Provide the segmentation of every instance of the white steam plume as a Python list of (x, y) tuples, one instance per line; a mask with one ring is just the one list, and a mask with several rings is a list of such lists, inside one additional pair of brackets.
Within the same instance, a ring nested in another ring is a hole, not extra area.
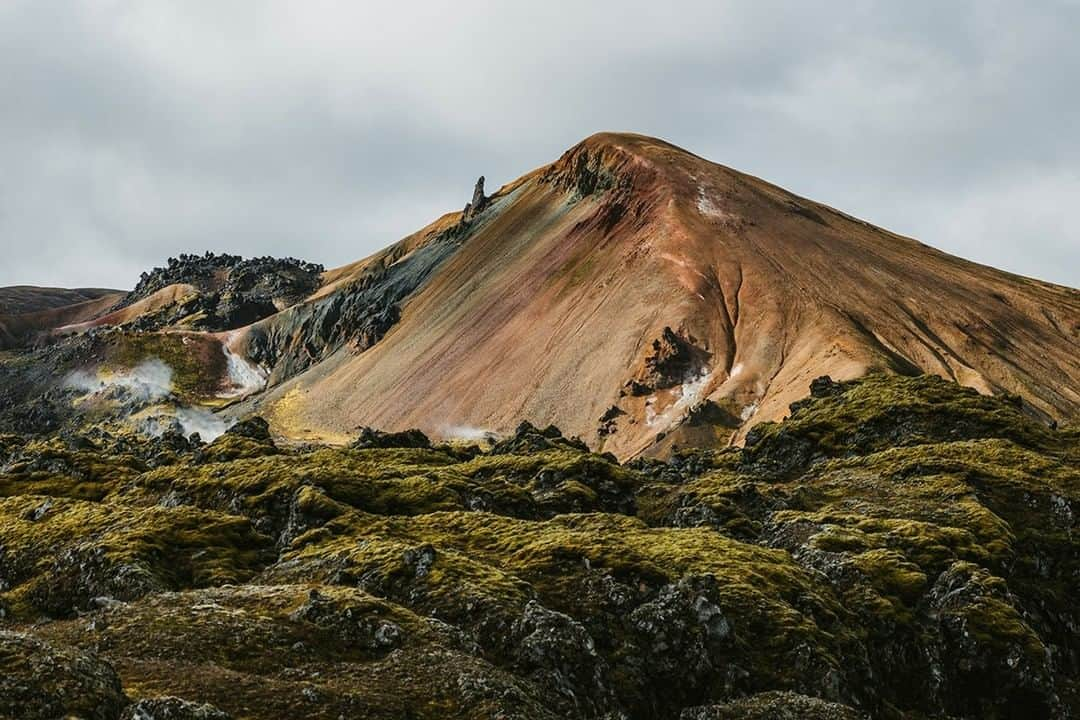
[(159, 358), (150, 358), (131, 369), (108, 373), (100, 371), (93, 373), (81, 370), (73, 373), (66, 378), (64, 386), (88, 394), (96, 394), (119, 390), (134, 400), (145, 401), (161, 400), (171, 395), (173, 370)]
[(492, 431), (476, 427), (464, 425), (444, 426), (441, 433), (447, 440), (455, 440), (475, 442), (486, 441), (493, 441), (497, 439), (498, 435)]
[(236, 421), (225, 419), (205, 409), (196, 407), (177, 407), (146, 418), (138, 423), (139, 430), (152, 437), (159, 437), (169, 430), (177, 430), (187, 438), (197, 432), (204, 442), (211, 442), (224, 433)]
[[(110, 402), (118, 402), (117, 413), (122, 419), (134, 422), (140, 431), (157, 438), (170, 429), (179, 431), (188, 437), (197, 432), (203, 440), (209, 442), (223, 434), (234, 422), (220, 417), (204, 408), (174, 405), (165, 401), (172, 397), (173, 385), (173, 370), (159, 358), (150, 358), (127, 370), (108, 371), (100, 369), (94, 372), (83, 370), (74, 372), (65, 379), (64, 386), (92, 397)], [(138, 418), (132, 415), (137, 408), (146, 408), (138, 413)]]
[(223, 343), (222, 348), (226, 358), (228, 375), (233, 387), (231, 391), (223, 396), (228, 397), (244, 396), (263, 389), (266, 385), (268, 374), (263, 368), (249, 361), (242, 356), (230, 350), (227, 344)]

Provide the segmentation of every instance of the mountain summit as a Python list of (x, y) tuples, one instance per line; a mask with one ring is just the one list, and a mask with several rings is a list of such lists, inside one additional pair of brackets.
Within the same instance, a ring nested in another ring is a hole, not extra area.
[[(98, 312), (51, 310), (44, 315), (0, 317), (0, 326), (71, 335), (106, 326), (139, 330), (138, 338), (112, 337), (120, 352), (87, 351), (90, 359), (166, 357), (182, 340), (177, 382), (189, 371), (207, 376), (186, 381), (205, 395), (233, 397), (228, 415), (265, 415), (276, 434), (299, 439), (342, 441), (363, 424), (393, 431), (416, 427), (439, 439), (509, 433), (523, 418), (542, 426), (550, 423), (622, 458), (665, 453), (677, 447), (739, 443), (757, 422), (781, 419), (817, 376), (846, 380), (877, 371), (898, 374), (933, 373), (988, 394), (1018, 394), (1028, 412), (1046, 422), (1080, 414), (1080, 292), (964, 261), (650, 137), (602, 132), (579, 143), (556, 160), (486, 195), (481, 177), (463, 211), (451, 213), (371, 257), (331, 271), (295, 260), (185, 257), (145, 278), (137, 291)], [(200, 369), (192, 358), (210, 358)]]

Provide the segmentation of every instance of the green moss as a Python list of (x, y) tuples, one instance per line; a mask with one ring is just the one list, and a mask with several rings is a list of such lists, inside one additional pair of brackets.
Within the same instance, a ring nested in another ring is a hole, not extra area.
[[(788, 501), (789, 491), (780, 485), (755, 482), (751, 477), (726, 469), (711, 471), (676, 486), (658, 483), (645, 486), (638, 497), (639, 515), (651, 525), (666, 525), (674, 523), (687, 508), (704, 508), (708, 511), (706, 524), (716, 527), (726, 534), (742, 539), (755, 539), (760, 533), (766, 509), (785, 506)], [(703, 518), (697, 517), (695, 524)]]
[(132, 369), (141, 363), (155, 358), (159, 359), (172, 369), (174, 390), (181, 398), (191, 401), (214, 398), (221, 389), (221, 381), (227, 374), (226, 359), (219, 342), (205, 335), (174, 332), (139, 333), (135, 332), (116, 332), (108, 336), (107, 366)]
[(443, 450), (321, 448), (308, 452), (282, 452), (246, 438), (224, 435), (203, 451), (200, 464), (180, 463), (147, 471), (122, 491), (154, 499), (169, 493), (201, 507), (238, 510), (256, 516), (295, 492), (302, 485), (318, 486), (331, 499), (370, 513), (385, 515), (409, 515), (474, 508), (530, 518), (564, 509), (599, 509), (603, 504), (602, 491), (624, 498), (631, 497), (639, 476), (597, 456), (577, 451), (553, 450), (526, 456), (496, 455), (460, 462)]
[[(139, 601), (110, 608), (88, 623), (85, 619), (50, 623), (39, 628), (39, 635), (59, 645), (94, 646), (120, 669), (129, 698), (174, 695), (212, 703), (236, 716), (336, 718), (354, 711), (363, 717), (384, 720), (403, 717), (436, 720), (450, 716), (481, 720), (520, 705), (517, 716), (555, 720), (530, 685), (467, 652), (454, 629), (351, 587), (299, 585), (251, 585), (150, 595)], [(462, 691), (473, 683), (481, 684), (482, 693)]]
[[(1015, 697), (1044, 718), (1057, 711), (1047, 688), (1066, 700), (1075, 697), (1076, 605), (1080, 550), (1075, 518), (1080, 510), (1080, 435), (1033, 425), (1014, 405), (925, 378), (868, 378), (798, 406), (791, 421), (765, 429), (748, 452), (699, 452), (623, 466), (536, 430), (485, 454), (452, 449), (293, 447), (230, 434), (201, 449), (95, 433), (93, 446), (75, 437), (33, 441), (0, 435), (0, 539), (0, 609), (17, 622), (87, 610), (98, 595), (130, 600), (84, 618), (25, 627), (60, 644), (98, 648), (116, 662), (130, 696), (169, 694), (206, 698), (242, 717), (258, 706), (263, 716), (492, 717), (513, 706), (521, 717), (594, 716), (618, 706), (632, 717), (675, 717), (687, 703), (717, 702), (770, 689), (837, 697), (879, 717), (991, 716)], [(369, 637), (379, 623), (391, 623), (404, 634), (384, 644)], [(764, 695), (720, 709), (773, 709)], [(526, 619), (535, 601), (549, 614), (547, 627)], [(789, 693), (775, 696), (794, 707), (801, 701)]]
[(62, 615), (82, 607), (90, 598), (99, 595), (132, 598), (151, 591), (187, 587), (202, 587), (247, 581), (267, 561), (268, 539), (255, 533), (246, 519), (189, 507), (141, 507), (38, 496), (20, 496), (0, 500), (0, 545), (4, 550), (0, 563), (9, 589), (0, 596), (17, 614), (37, 610)]
[[(526, 600), (535, 596), (546, 605), (582, 618), (598, 612), (585, 589), (591, 576), (605, 575), (632, 588), (656, 588), (688, 576), (708, 575), (716, 578), (721, 607), (742, 639), (756, 671), (776, 678), (775, 659), (802, 646), (826, 663), (835, 662), (842, 609), (834, 597), (782, 551), (742, 543), (707, 529), (650, 528), (635, 518), (607, 514), (563, 515), (548, 521), (526, 521), (483, 513), (452, 512), (406, 517), (375, 518), (357, 514), (344, 515), (297, 539), (278, 565), (268, 571), (267, 578), (292, 582), (303, 577), (348, 583), (359, 581), (392, 597), (408, 597), (415, 606), (455, 622), (475, 623), (481, 607), (483, 622), (506, 621), (519, 615)], [(430, 547), (434, 558), (429, 571), (419, 576), (408, 554)], [(331, 567), (322, 561), (329, 556), (336, 559)]]
[(143, 460), (119, 447), (87, 445), (73, 448), (56, 438), (21, 443), (11, 449), (12, 456), (0, 473), (0, 496), (29, 495), (46, 495), (98, 501), (115, 488), (133, 479), (147, 468)]
[(744, 453), (744, 467), (771, 474), (788, 475), (824, 458), (866, 454), (885, 449), (980, 438), (1001, 438), (1031, 449), (1050, 449), (1060, 444), (1061, 437), (1022, 412), (1020, 405), (984, 395), (932, 375), (903, 378), (884, 375), (869, 375), (861, 379), (833, 385), (820, 396), (793, 404), (792, 415), (782, 423), (765, 423), (752, 429)]
[(879, 549), (860, 553), (854, 556), (853, 564), (868, 577), (873, 586), (887, 595), (892, 596), (907, 604), (912, 604), (918, 600), (927, 586), (927, 575), (920, 570), (919, 566), (906, 560), (904, 555), (896, 551)]

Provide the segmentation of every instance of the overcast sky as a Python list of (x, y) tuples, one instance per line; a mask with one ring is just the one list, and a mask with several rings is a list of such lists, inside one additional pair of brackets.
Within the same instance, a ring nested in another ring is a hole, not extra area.
[(552, 2), (265, 2), (122, 0), (0, 0), (0, 284), (131, 287), (141, 271), (181, 252), (293, 255), (332, 266), (358, 259), (466, 203), (478, 174), (493, 188), (559, 156), (566, 148), (599, 129), (647, 133), (963, 257), (1075, 287), (1080, 281), (1080, 0), (939, 2), (850, 1)]

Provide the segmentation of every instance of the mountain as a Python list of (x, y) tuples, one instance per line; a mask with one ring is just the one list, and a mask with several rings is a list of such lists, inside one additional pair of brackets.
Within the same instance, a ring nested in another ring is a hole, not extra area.
[[(1031, 411), (1044, 419), (1076, 416), (1080, 408), (1080, 291), (1005, 273), (953, 257), (654, 139), (635, 135), (606, 133), (589, 137), (555, 162), (519, 178), (466, 212), (449, 215), (370, 259), (335, 271), (313, 299), (247, 329), (253, 356), (274, 368), (274, 387), (250, 405), (287, 436), (334, 438), (349, 434), (358, 423), (394, 429), (416, 426), (440, 438), (479, 429), (507, 433), (521, 417), (558, 426), (624, 458), (666, 446), (738, 441), (755, 422), (780, 419), (815, 377), (853, 378), (872, 370), (934, 373), (987, 393), (1020, 393)], [(367, 315), (382, 313), (379, 323), (340, 312), (351, 296), (362, 296)], [(359, 334), (345, 332), (349, 322), (372, 325)]]
[(78, 304), (111, 295), (123, 295), (122, 291), (106, 289), (90, 288), (69, 289), (31, 286), (10, 286), (0, 288), (0, 315), (18, 315)]
[(485, 195), (482, 177), (469, 204), (367, 259), (333, 270), (291, 259), (183, 256), (144, 276), (135, 291), (79, 313), (18, 316), (7, 336), (48, 344), (48, 338), (95, 330), (93, 344), (53, 365), (52, 380), (74, 371), (111, 372), (155, 357), (169, 364), (190, 401), (215, 408), (229, 400), (223, 416), (265, 415), (278, 435), (301, 440), (344, 441), (362, 424), (395, 431), (415, 427), (439, 439), (507, 435), (522, 419), (559, 428), (621, 458), (667, 454), (677, 447), (740, 444), (753, 424), (783, 418), (816, 376), (850, 379), (875, 371), (899, 374), (933, 373), (988, 394), (1019, 394), (1028, 412), (1045, 422), (1080, 416), (1080, 291), (995, 270), (948, 255), (663, 142), (640, 135), (601, 133), (581, 142), (555, 161)]

